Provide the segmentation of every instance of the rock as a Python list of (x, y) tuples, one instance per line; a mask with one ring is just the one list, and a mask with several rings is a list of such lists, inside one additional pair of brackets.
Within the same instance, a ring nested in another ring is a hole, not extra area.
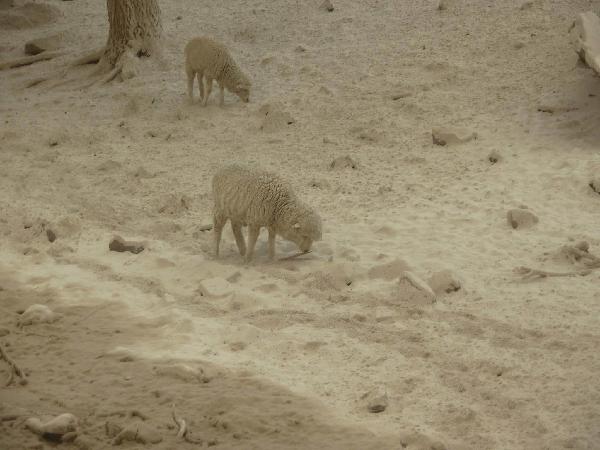
[(334, 11), (334, 7), (331, 1), (329, 0), (324, 0), (320, 6), (320, 9), (325, 10), (329, 12), (333, 12)]
[(56, 240), (56, 234), (52, 229), (48, 228), (46, 228), (46, 234), (48, 241), (52, 243), (53, 242)]
[(223, 278), (216, 277), (214, 278), (206, 279), (201, 281), (199, 289), (200, 295), (205, 296), (212, 298), (221, 298), (226, 297), (233, 293), (233, 289), (231, 285), (228, 281)]
[(114, 236), (109, 243), (109, 250), (117, 252), (130, 252), (134, 254), (137, 254), (143, 251), (146, 248), (142, 242), (130, 241), (125, 240), (119, 236)]
[(303, 53), (307, 51), (306, 47), (300, 44), (295, 47), (294, 51), (298, 53)]
[(357, 169), (358, 167), (356, 163), (350, 156), (346, 155), (347, 156), (342, 156), (335, 159), (330, 163), (330, 169), (334, 169), (337, 170), (350, 168), (353, 169)]
[(389, 281), (393, 280), (400, 277), (405, 272), (410, 270), (410, 268), (406, 262), (400, 259), (394, 259), (393, 261), (372, 267), (368, 272), (368, 277), (371, 279), (381, 279)]
[(433, 143), (440, 146), (453, 145), (464, 143), (471, 141), (477, 138), (477, 134), (464, 129), (452, 129), (440, 127), (432, 128), (432, 135)]
[(447, 270), (443, 270), (438, 272), (433, 273), (428, 282), (428, 284), (431, 288), (436, 294), (447, 293), (458, 291), (462, 285), (460, 281), (451, 271)]
[(447, 10), (448, 6), (447, 4), (447, 0), (440, 0), (438, 4), (438, 5), (437, 9), (441, 11)]
[(58, 440), (60, 441), (62, 436), (68, 433), (75, 432), (78, 426), (78, 419), (72, 414), (68, 413), (64, 413), (44, 423), (38, 418), (29, 418), (25, 423), (25, 427), (31, 431), (41, 436), (46, 439), (55, 441)]
[(164, 376), (175, 378), (181, 381), (192, 383), (205, 383), (211, 380), (207, 377), (202, 368), (194, 368), (184, 364), (174, 364), (170, 365), (154, 366), (155, 375)]
[(17, 322), (17, 325), (20, 327), (42, 323), (52, 323), (58, 320), (62, 317), (62, 314), (55, 313), (49, 308), (45, 305), (39, 304), (35, 304), (30, 306), (22, 313)]
[(379, 413), (385, 411), (388, 406), (388, 401), (389, 403), (387, 392), (386, 392), (380, 388), (374, 390), (363, 395), (363, 399), (364, 398), (368, 399), (367, 408), (371, 413)]
[(143, 422), (137, 422), (126, 426), (114, 439), (113, 445), (119, 445), (123, 442), (128, 441), (137, 442), (143, 444), (155, 444), (162, 441), (162, 437), (158, 431), (153, 427)]
[(490, 163), (495, 164), (501, 161), (502, 159), (502, 157), (500, 153), (496, 150), (492, 150), (488, 155), (488, 157), (487, 158)]
[(45, 51), (51, 51), (59, 49), (61, 45), (62, 39), (62, 35), (58, 34), (42, 38), (34, 39), (26, 43), (24, 50), (27, 55), (36, 55)]
[(592, 10), (584, 13), (579, 14), (572, 25), (569, 31), (570, 37), (575, 50), (578, 54), (581, 61), (583, 62), (600, 75), (600, 19)]
[(397, 293), (399, 301), (413, 305), (429, 305), (436, 302), (436, 296), (431, 287), (413, 273), (414, 272), (406, 271), (400, 276), (397, 288)]
[(592, 189), (594, 191), (599, 194), (600, 194), (600, 176), (595, 178), (590, 181), (589, 185)]
[(538, 223), (539, 220), (537, 216), (529, 210), (520, 208), (516, 208), (508, 211), (507, 216), (507, 220), (509, 225), (514, 229), (521, 229), (528, 228)]

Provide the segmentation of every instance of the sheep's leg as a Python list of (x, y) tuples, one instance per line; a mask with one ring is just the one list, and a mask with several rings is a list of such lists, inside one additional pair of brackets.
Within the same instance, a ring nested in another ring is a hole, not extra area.
[(275, 258), (275, 242), (276, 234), (274, 229), (272, 228), (268, 228), (268, 251), (269, 259), (272, 260)]
[(241, 224), (236, 222), (236, 223), (232, 222), (231, 224), (234, 236), (235, 236), (237, 246), (241, 256), (244, 256), (246, 252), (246, 246), (243, 234), (242, 233), (242, 226)]
[(214, 215), (214, 221), (213, 228), (214, 226), (215, 250), (215, 254), (217, 258), (219, 255), (219, 251), (220, 243), (222, 235), (223, 228), (227, 220), (227, 219), (219, 215)]
[(200, 100), (202, 103), (204, 96), (204, 89), (203, 78), (203, 74), (204, 73), (200, 72), (198, 73), (197, 74), (198, 87), (199, 89)]
[(254, 253), (254, 249), (260, 232), (260, 226), (249, 225), (248, 238), (248, 245), (245, 258), (246, 262), (250, 262), (252, 258)]
[(193, 71), (187, 70), (186, 69), (187, 77), (187, 82), (189, 102), (193, 104), (193, 87), (195, 74)]
[(206, 92), (203, 105), (206, 106), (207, 104), (208, 99), (211, 93), (212, 88), (213, 80), (212, 78), (207, 76), (206, 79)]
[(222, 107), (224, 104), (224, 85), (221, 83), (219, 83), (220, 93), (220, 101), (219, 105)]

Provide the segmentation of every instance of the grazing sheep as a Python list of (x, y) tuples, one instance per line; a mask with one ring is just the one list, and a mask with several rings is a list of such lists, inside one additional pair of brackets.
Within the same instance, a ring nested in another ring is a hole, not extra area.
[[(214, 175), (212, 183), (214, 202), (214, 225), (216, 256), (219, 257), (219, 247), (223, 228), (229, 218), (240, 254), (249, 262), (252, 258), (261, 227), (268, 228), (268, 258), (273, 259), (275, 255), (275, 238), (277, 234), (297, 244), (302, 252), (308, 252), (313, 242), (322, 239), (321, 218), (313, 209), (301, 201), (294, 193), (290, 185), (275, 174), (270, 172), (254, 170), (237, 165), (230, 165), (221, 169)], [(241, 230), (242, 226), (249, 226), (247, 250)]]
[[(246, 103), (249, 102), (249, 98), (251, 83), (246, 76), (239, 68), (227, 50), (225, 46), (207, 37), (199, 37), (191, 40), (185, 47), (185, 66), (188, 82), (188, 94), (190, 101), (193, 101), (193, 90), (194, 78), (197, 74), (201, 102), (206, 105), (212, 89), (213, 79), (217, 81), (220, 88), (220, 105), (224, 105), (224, 88), (237, 95)], [(205, 95), (202, 77), (206, 77), (206, 93)]]

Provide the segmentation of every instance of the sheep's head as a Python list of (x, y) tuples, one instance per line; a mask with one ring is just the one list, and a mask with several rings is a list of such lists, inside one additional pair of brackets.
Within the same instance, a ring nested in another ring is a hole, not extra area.
[(238, 83), (235, 88), (235, 92), (238, 96), (244, 103), (248, 103), (249, 102), (250, 92), (250, 84), (248, 83)]
[(302, 209), (300, 213), (296, 216), (295, 220), (291, 221), (291, 225), (286, 230), (281, 230), (281, 234), (284, 238), (297, 244), (301, 251), (308, 252), (311, 248), (313, 242), (318, 241), (322, 239), (322, 221), (318, 214), (308, 207), (306, 209)]

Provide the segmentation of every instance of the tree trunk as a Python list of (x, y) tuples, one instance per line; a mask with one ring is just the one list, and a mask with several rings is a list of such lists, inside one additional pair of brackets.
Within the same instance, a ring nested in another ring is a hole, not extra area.
[(109, 24), (109, 35), (105, 50), (100, 63), (109, 69), (118, 66), (119, 61), (125, 52), (129, 50), (137, 57), (150, 56), (156, 48), (156, 43), (160, 39), (162, 32), (161, 15), (157, 0), (107, 0), (107, 5)]

